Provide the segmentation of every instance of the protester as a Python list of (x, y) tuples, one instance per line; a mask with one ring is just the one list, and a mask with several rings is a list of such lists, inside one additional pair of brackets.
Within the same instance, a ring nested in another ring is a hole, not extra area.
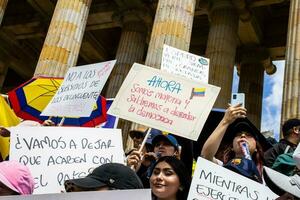
[(64, 185), (67, 192), (91, 191), (115, 190), (132, 189), (142, 189), (143, 185), (141, 181), (134, 171), (128, 167), (118, 163), (108, 163), (100, 166), (94, 169), (93, 172), (84, 178), (74, 179), (65, 181)]
[[(239, 120), (233, 127), (232, 132), (228, 133), (227, 137), (233, 137), (231, 145), (226, 152), (224, 156), (224, 167), (236, 172), (246, 177), (261, 183), (262, 181), (262, 172), (263, 156), (262, 149), (257, 138), (255, 130), (250, 126), (247, 121)], [(224, 116), (216, 128), (206, 141), (202, 149), (201, 155), (206, 159), (214, 162), (218, 164), (223, 164), (214, 157), (215, 156), (223, 138), (228, 127), (236, 120), (246, 117), (246, 109), (240, 106), (242, 105), (240, 104), (234, 106), (230, 106), (226, 111)], [(243, 144), (248, 146), (248, 152), (243, 148)]]
[(127, 158), (127, 165), (134, 168), (138, 175), (141, 179), (145, 188), (149, 188), (150, 187), (149, 182), (150, 175), (152, 167), (152, 166), (158, 158), (165, 156), (171, 156), (178, 157), (179, 159), (180, 153), (180, 147), (175, 137), (169, 134), (166, 135), (162, 134), (162, 131), (155, 129), (151, 129), (150, 133), (151, 137), (155, 135), (152, 140), (151, 142), (153, 147), (153, 152), (149, 152), (143, 153), (144, 152), (133, 151)]
[(129, 135), (133, 142), (133, 148), (130, 149), (126, 151), (125, 155), (128, 156), (132, 151), (137, 150), (138, 150), (140, 146), (142, 143), (147, 131), (144, 127), (142, 127), (140, 128), (131, 130), (129, 133)]
[(144, 132), (147, 130), (143, 129), (134, 129), (129, 132), (130, 137), (133, 141), (133, 147), (137, 149), (138, 149), (144, 138), (146, 133)]
[(280, 142), (276, 144), (271, 148), (267, 151), (265, 152), (264, 157), (265, 161), (265, 165), (269, 167), (272, 167), (275, 161), (278, 156), (284, 153), (289, 153), (294, 152), (295, 149), (299, 143), (300, 139), (300, 120), (298, 119), (289, 119), (283, 124), (282, 128), (283, 136), (284, 138), (280, 140)]
[(150, 179), (150, 185), (152, 192), (153, 200), (158, 200), (162, 199), (167, 200), (183, 200), (187, 199), (191, 181), (184, 164), (179, 160), (173, 156), (165, 156), (158, 159), (153, 168)]
[(17, 195), (25, 195), (32, 194), (34, 189), (34, 181), (32, 176), (28, 168), (25, 166), (15, 161), (4, 161), (0, 163), (0, 196)]

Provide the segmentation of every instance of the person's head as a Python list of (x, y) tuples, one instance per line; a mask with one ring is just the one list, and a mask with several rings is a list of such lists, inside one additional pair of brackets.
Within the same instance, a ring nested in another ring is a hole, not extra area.
[(131, 130), (129, 133), (130, 137), (133, 141), (133, 144), (134, 148), (139, 148), (139, 146), (142, 142), (145, 136), (145, 130), (143, 129), (133, 129), (135, 130)]
[(175, 137), (169, 134), (165, 135), (164, 134), (160, 134), (160, 135), (155, 136), (152, 141), (152, 145), (154, 148), (154, 153), (161, 156), (175, 156), (178, 154), (179, 150), (179, 145)]
[(234, 137), (232, 141), (232, 145), (230, 146), (228, 151), (225, 154), (224, 158), (224, 162), (226, 163), (230, 160), (236, 157), (243, 157), (243, 151), (241, 145), (243, 143), (247, 143), (249, 148), (249, 151), (251, 155), (253, 161), (254, 161), (258, 168), (260, 173), (262, 172), (263, 156), (263, 150), (258, 140), (258, 138), (256, 134), (256, 131), (250, 126), (248, 122), (244, 121), (236, 123), (233, 128), (231, 133)]
[(108, 163), (100, 166), (94, 169), (93, 172), (84, 178), (74, 179), (65, 181), (64, 185), (67, 192), (86, 191), (94, 191), (111, 190), (134, 189), (139, 189), (143, 188), (143, 184), (139, 178), (135, 173), (135, 172), (128, 167), (118, 163)]
[(172, 156), (164, 156), (159, 159), (155, 164), (152, 171), (150, 179), (150, 186), (153, 194), (156, 198), (167, 199), (171, 199), (175, 197), (178, 200), (187, 199), (187, 197), (190, 185), (190, 180), (191, 182), (190, 176), (187, 171), (184, 164), (176, 158)]
[(288, 140), (293, 143), (298, 144), (300, 140), (300, 119), (293, 118), (293, 119), (286, 120), (282, 126), (282, 130), (284, 138)]
[(32, 194), (34, 189), (34, 181), (32, 176), (28, 168), (25, 166), (21, 164), (16, 161), (2, 161), (4, 162), (0, 162), (0, 196), (15, 195), (25, 195)]

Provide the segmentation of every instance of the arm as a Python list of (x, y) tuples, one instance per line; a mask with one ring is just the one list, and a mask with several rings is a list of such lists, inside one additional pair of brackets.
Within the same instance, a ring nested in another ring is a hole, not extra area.
[(229, 108), (227, 109), (223, 118), (211, 135), (209, 137), (203, 146), (201, 153), (201, 156), (208, 160), (212, 161), (216, 163), (217, 163), (214, 157), (218, 149), (226, 131), (229, 125), (233, 122), (238, 118), (245, 118), (246, 116), (246, 109), (242, 107), (241, 108), (241, 104), (239, 104), (235, 106), (229, 106)]

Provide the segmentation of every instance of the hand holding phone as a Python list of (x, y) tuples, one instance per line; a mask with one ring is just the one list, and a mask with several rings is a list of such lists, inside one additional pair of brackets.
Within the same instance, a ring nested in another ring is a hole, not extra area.
[(245, 108), (245, 94), (243, 93), (232, 93), (231, 98), (231, 105), (234, 106), (238, 104), (241, 104), (242, 107)]

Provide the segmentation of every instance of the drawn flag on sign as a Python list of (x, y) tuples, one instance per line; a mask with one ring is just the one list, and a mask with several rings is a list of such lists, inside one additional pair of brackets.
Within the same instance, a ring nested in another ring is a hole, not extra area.
[(191, 96), (190, 98), (191, 100), (194, 96), (198, 96), (203, 97), (205, 96), (205, 92), (206, 88), (192, 88)]

